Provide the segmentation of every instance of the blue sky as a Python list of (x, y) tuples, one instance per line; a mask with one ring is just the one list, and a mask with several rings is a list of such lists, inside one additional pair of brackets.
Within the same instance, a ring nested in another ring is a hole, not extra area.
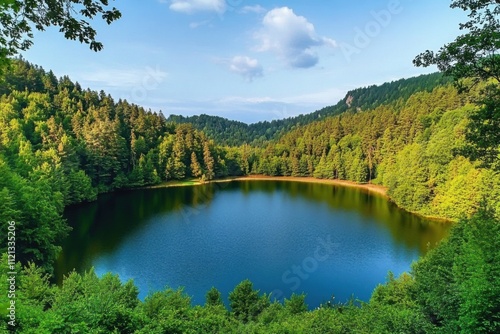
[(118, 0), (111, 3), (122, 11), (122, 18), (109, 26), (97, 21), (93, 23), (98, 32), (98, 39), (105, 44), (101, 52), (95, 53), (77, 42), (67, 40), (55, 29), (35, 33), (35, 45), (23, 55), (27, 60), (54, 72), (57, 76), (68, 75), (83, 86), (96, 90), (104, 90), (116, 99), (122, 98), (167, 115), (172, 114), (194, 115), (204, 113), (247, 122), (284, 118), (310, 112), (336, 103), (351, 89), (431, 72), (436, 70), (416, 68), (411, 64), (415, 55), (427, 49), (435, 50), (459, 35), (458, 23), (465, 21), (465, 14), (459, 10), (449, 8), (450, 0), (342, 0), (276, 1), (266, 2), (246, 0)]

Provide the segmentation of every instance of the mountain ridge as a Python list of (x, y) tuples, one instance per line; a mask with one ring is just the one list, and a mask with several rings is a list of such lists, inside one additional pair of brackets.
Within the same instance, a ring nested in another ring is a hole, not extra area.
[(265, 142), (280, 137), (294, 128), (301, 125), (306, 125), (318, 120), (338, 115), (350, 111), (357, 112), (374, 109), (380, 105), (394, 102), (400, 99), (404, 102), (413, 94), (420, 91), (430, 92), (436, 87), (448, 84), (452, 80), (437, 72), (409, 78), (404, 78), (379, 85), (372, 85), (354, 89), (347, 92), (344, 98), (334, 105), (325, 107), (310, 113), (282, 119), (248, 124), (240, 121), (232, 120), (223, 117), (204, 114), (192, 116), (169, 115), (166, 120), (179, 124), (189, 123), (198, 130), (202, 131), (210, 138), (219, 143), (229, 146), (238, 146), (244, 144), (261, 145)]

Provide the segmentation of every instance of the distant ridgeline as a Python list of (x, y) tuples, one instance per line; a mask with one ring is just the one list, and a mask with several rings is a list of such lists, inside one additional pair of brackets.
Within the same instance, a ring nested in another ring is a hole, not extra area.
[(430, 92), (437, 87), (451, 83), (451, 79), (439, 73), (434, 73), (406, 79), (402, 79), (379, 85), (374, 85), (349, 91), (344, 98), (335, 105), (323, 108), (314, 112), (284, 119), (247, 124), (242, 122), (230, 120), (217, 116), (210, 116), (205, 114), (187, 117), (180, 115), (171, 115), (166, 119), (178, 124), (187, 123), (191, 124), (197, 129), (204, 132), (207, 136), (222, 145), (235, 146), (244, 144), (259, 145), (269, 140), (276, 139), (298, 126), (308, 124), (314, 121), (352, 111), (364, 111), (373, 109), (383, 104), (387, 104), (397, 101), (404, 102), (414, 93), (423, 91)]

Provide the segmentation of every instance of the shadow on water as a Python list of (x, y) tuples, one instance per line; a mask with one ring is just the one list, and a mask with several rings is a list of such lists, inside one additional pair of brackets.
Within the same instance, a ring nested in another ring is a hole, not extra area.
[(63, 276), (74, 269), (80, 271), (90, 268), (95, 255), (111, 253), (125, 240), (127, 236), (142, 228), (155, 216), (173, 212), (181, 212), (188, 215), (199, 206), (209, 204), (215, 194), (217, 186), (213, 184), (206, 184), (197, 186), (130, 190), (101, 195), (96, 201), (71, 206), (66, 209), (64, 215), (73, 229), (63, 245), (63, 250), (58, 259), (55, 272), (58, 283), (62, 281)]

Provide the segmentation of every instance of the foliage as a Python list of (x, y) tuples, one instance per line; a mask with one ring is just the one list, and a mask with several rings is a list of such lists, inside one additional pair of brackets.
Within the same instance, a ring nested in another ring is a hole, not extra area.
[(229, 295), (230, 307), (235, 317), (239, 320), (245, 323), (252, 320), (255, 320), (260, 313), (267, 307), (269, 306), (269, 299), (266, 295), (262, 296), (259, 296), (259, 291), (253, 290), (253, 284), (249, 280), (245, 280), (235, 287), (235, 288)]
[(500, 295), (500, 267), (498, 247), (500, 246), (500, 223), (491, 209), (483, 208), (469, 220), (462, 220), (453, 228), (449, 239), (414, 265), (413, 269), (418, 293), (417, 300), (426, 316), (436, 328), (441, 328), (444, 333), (458, 332), (473, 333), (497, 333), (500, 329), (500, 309), (497, 301)]
[[(204, 176), (206, 180), (228, 175), (227, 165), (231, 166), (231, 172), (240, 176), (239, 156), (225, 157), (228, 153), (207, 139), (205, 135), (189, 125), (173, 125), (166, 122), (163, 116), (123, 101), (116, 102), (103, 92), (84, 90), (66, 77), (58, 79), (51, 73), (23, 61), (18, 60), (13, 63), (12, 71), (6, 73), (0, 86), (0, 172), (0, 192), (2, 225), (13, 219), (18, 225), (19, 259), (25, 264), (32, 261), (50, 271), (59, 250), (59, 245), (69, 230), (61, 216), (65, 206), (75, 203), (94, 200), (97, 194), (123, 188), (155, 184), (172, 179), (197, 178)], [(0, 239), (2, 247), (6, 247), (5, 235)]]
[(478, 110), (470, 116), (470, 123), (467, 129), (466, 137), (468, 142), (468, 146), (465, 151), (466, 155), (470, 156), (472, 159), (482, 161), (484, 166), (489, 166), (496, 170), (500, 170), (500, 137), (499, 133), (500, 125), (500, 88), (496, 85), (490, 85), (485, 88), (482, 96), (477, 103), (481, 106)]
[(9, 0), (0, 2), (0, 24), (2, 28), (0, 32), (0, 70), (5, 65), (7, 57), (15, 55), (21, 50), (26, 51), (33, 43), (33, 28), (41, 31), (48, 27), (53, 26), (59, 27), (60, 32), (64, 34), (65, 38), (78, 41), (89, 45), (91, 50), (98, 51), (103, 48), (102, 43), (96, 40), (96, 32), (89, 21), (99, 16), (108, 24), (120, 18), (121, 14), (115, 7), (109, 8), (109, 0), (103, 0), (99, 1), (77, 0), (65, 1), (61, 0), (51, 1), (47, 0), (41, 1), (30, 1)]
[(222, 306), (223, 304), (221, 296), (221, 293), (214, 287), (213, 287), (207, 292), (206, 297), (206, 305), (209, 306)]
[[(253, 161), (257, 173), (272, 175), (311, 176), (318, 178), (348, 180), (358, 182), (373, 182), (387, 187), (389, 196), (402, 208), (425, 215), (436, 216), (456, 220), (474, 213), (483, 199), (492, 204), (500, 202), (498, 170), (472, 161), (461, 153), (469, 147), (468, 138), (470, 118), (479, 110), (469, 101), (480, 95), (485, 83), (466, 94), (461, 94), (451, 85), (439, 87), (430, 92), (420, 92), (413, 95), (406, 101), (402, 100), (360, 113), (346, 113), (297, 128), (261, 149), (254, 149), (256, 153)], [(491, 119), (490, 132), (494, 132), (495, 119)], [(487, 140), (478, 138), (477, 143)]]
[(480, 161), (486, 166), (500, 170), (500, 130), (500, 100), (499, 96), (500, 70), (500, 56), (498, 52), (500, 48), (500, 5), (498, 1), (488, 0), (453, 0), (451, 8), (459, 8), (468, 12), (469, 21), (460, 24), (460, 29), (466, 32), (459, 36), (452, 42), (445, 45), (437, 52), (427, 50), (415, 58), (414, 62), (415, 66), (424, 66), (437, 65), (440, 71), (454, 79), (458, 87), (462, 90), (470, 90), (470, 83), (477, 84), (483, 82), (489, 83), (475, 101), (479, 108), (470, 118), (471, 122), (468, 128), (467, 138), (469, 145), (463, 152), (472, 159)]
[(477, 82), (495, 78), (498, 83), (500, 80), (500, 70), (498, 63), (500, 60), (497, 53), (500, 47), (500, 22), (497, 17), (500, 13), (500, 6), (497, 1), (489, 0), (484, 1), (458, 0), (453, 0), (451, 8), (459, 8), (468, 12), (469, 21), (460, 24), (460, 29), (467, 32), (459, 36), (454, 41), (445, 45), (437, 52), (430, 51), (428, 50), (415, 58), (414, 63), (417, 66), (424, 66), (437, 65), (440, 71), (449, 76), (453, 77), (460, 85), (464, 85), (464, 79), (472, 78)]
[[(191, 124), (171, 124), (163, 116), (121, 100), (117, 102), (103, 92), (86, 91), (66, 77), (58, 79), (51, 73), (23, 61), (15, 61), (11, 71), (3, 76), (0, 87), (0, 216), (2, 224), (14, 220), (17, 225), (19, 287), (18, 328), (19, 333), (269, 333), (380, 333), (395, 332), (432, 333), (477, 332), (492, 333), (498, 331), (499, 270), (498, 266), (500, 182), (498, 171), (469, 159), (461, 153), (474, 135), (467, 131), (473, 113), (488, 111), (471, 104), (488, 85), (484, 82), (461, 96), (451, 84), (407, 95), (390, 95), (397, 98), (384, 104), (368, 97), (375, 109), (350, 111), (303, 125), (293, 125), (294, 129), (259, 147), (246, 145), (232, 147), (220, 146)], [(254, 289), (250, 281), (242, 281), (229, 296), (230, 311), (223, 305), (223, 298), (215, 288), (208, 291), (206, 306), (192, 306), (190, 299), (182, 290), (165, 289), (151, 294), (142, 302), (132, 281), (124, 283), (116, 276), (109, 274), (99, 277), (92, 271), (83, 274), (69, 273), (60, 287), (50, 284), (51, 268), (68, 229), (62, 217), (64, 206), (74, 203), (94, 200), (98, 193), (154, 184), (173, 179), (199, 178), (203, 180), (252, 173), (317, 177), (377, 183), (386, 186), (392, 199), (404, 208), (424, 214), (460, 220), (449, 239), (415, 265), (412, 273), (396, 278), (389, 276), (388, 282), (375, 290), (369, 304), (326, 305), (308, 312), (302, 295), (294, 295), (282, 304)], [(1, 267), (0, 281), (7, 292), (6, 267)], [(0, 305), (8, 305), (6, 294), (0, 296)], [(491, 117), (491, 133), (495, 130), (495, 119)], [(413, 91), (405, 88), (403, 80), (399, 92)], [(8, 329), (5, 316), (2, 329)], [(0, 244), (6, 245), (5, 234)]]
[[(430, 92), (420, 92), (364, 112), (348, 112), (303, 126), (298, 126), (278, 139), (261, 147), (245, 145), (237, 147), (221, 147), (191, 125), (169, 123), (163, 116), (121, 100), (117, 102), (103, 92), (86, 91), (66, 77), (58, 79), (51, 73), (23, 61), (16, 61), (11, 71), (5, 74), (0, 89), (0, 190), (3, 224), (13, 219), (21, 224), (19, 239), (23, 247), (19, 258), (25, 263), (33, 261), (50, 271), (61, 242), (68, 230), (61, 216), (64, 206), (77, 202), (94, 200), (97, 194), (123, 188), (150, 185), (166, 181), (195, 178), (206, 180), (232, 175), (264, 174), (276, 176), (314, 176), (319, 178), (378, 183), (388, 187), (392, 199), (403, 208), (424, 214), (456, 219), (475, 212), (482, 197), (491, 204), (500, 202), (500, 187), (496, 171), (481, 167), (456, 153), (465, 146), (467, 117), (478, 109), (466, 102), (478, 95), (481, 87), (461, 97), (451, 85), (438, 87)], [(438, 79), (432, 76), (413, 81), (400, 81), (399, 92), (408, 92), (426, 82)], [(353, 90), (354, 101), (370, 101)], [(375, 90), (364, 89), (367, 94)]]

